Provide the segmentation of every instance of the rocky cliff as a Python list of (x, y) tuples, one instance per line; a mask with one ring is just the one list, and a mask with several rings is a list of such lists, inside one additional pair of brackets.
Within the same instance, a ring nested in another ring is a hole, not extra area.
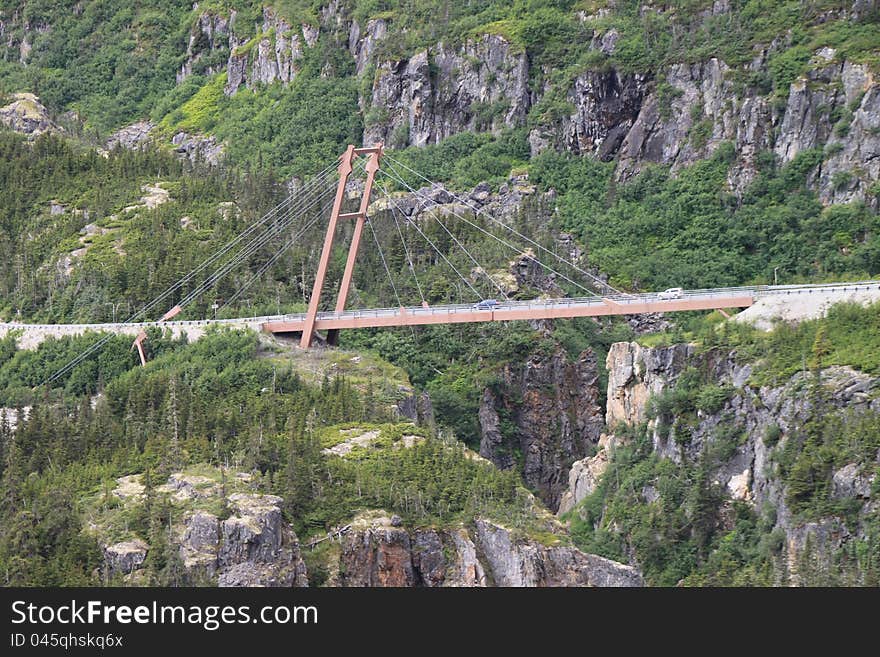
[[(658, 64), (647, 57), (636, 63), (614, 18), (627, 13), (613, 3), (594, 12), (578, 11), (567, 17), (581, 43), (579, 60), (562, 75), (540, 57), (541, 42), (524, 46), (521, 35), (501, 21), (443, 39), (432, 40), (389, 12), (371, 14), (355, 3), (333, 0), (307, 14), (260, 3), (249, 10), (192, 6), (189, 32), (182, 42), (176, 82), (183, 85), (191, 76), (225, 74), (225, 95), (294, 81), (310, 54), (329, 49), (343, 57), (335, 64), (323, 60), (320, 75), (353, 75), (360, 78), (359, 105), (364, 117), (364, 143), (383, 142), (394, 147), (430, 145), (463, 131), (498, 131), (511, 127), (526, 128), (533, 156), (550, 148), (615, 161), (617, 180), (627, 181), (650, 164), (668, 165), (676, 170), (705, 158), (727, 143), (733, 144), (736, 160), (729, 177), (730, 191), (739, 196), (758, 173), (761, 153), (774, 153), (783, 164), (810, 149), (824, 149), (823, 161), (815, 169), (810, 181), (824, 203), (843, 203), (862, 199), (877, 204), (872, 187), (880, 172), (880, 91), (870, 59), (853, 55), (853, 42), (847, 38), (827, 41), (841, 46), (813, 46), (789, 29), (755, 42), (745, 56), (725, 54), (721, 45), (703, 55), (682, 51), (676, 59)], [(681, 16), (661, 4), (640, 2), (639, 20), (672, 21), (673, 31), (694, 34), (743, 20), (741, 7), (720, 0), (690, 9)], [(0, 13), (0, 47), (6, 48), (6, 59), (30, 65), (33, 47), (52, 35), (53, 24), (29, 19), (15, 11)], [(806, 14), (809, 25), (845, 25), (864, 30), (875, 24), (878, 7), (874, 0), (856, 0)]]
[(575, 362), (570, 362), (565, 351), (558, 347), (552, 354), (535, 353), (523, 363), (507, 364), (500, 373), (498, 386), (484, 390), (479, 411), (481, 433), (480, 454), (503, 469), (515, 467), (521, 471), (526, 484), (535, 491), (551, 509), (556, 510), (568, 480), (568, 470), (572, 462), (593, 453), (604, 426), (598, 388), (598, 364), (592, 350), (584, 351)]
[[(477, 517), (471, 527), (433, 528), (409, 528), (402, 525), (399, 518), (376, 512), (362, 514), (342, 541), (336, 584), (340, 586), (443, 587), (478, 587), (493, 586), (516, 587), (559, 586), (642, 586), (642, 578), (636, 569), (562, 544), (548, 546), (527, 537), (518, 537), (509, 529), (495, 522)], [(558, 543), (563, 536), (550, 536)]]
[(530, 105), (528, 62), (525, 52), (515, 52), (510, 43), (496, 35), (485, 35), (453, 50), (443, 43), (405, 59), (378, 63), (370, 99), (364, 103), (369, 109), (366, 119), (364, 143), (384, 142), (392, 146), (425, 145), (466, 130), (499, 130), (503, 127), (523, 124)]
[(50, 117), (49, 113), (38, 97), (30, 93), (19, 93), (13, 95), (10, 103), (0, 108), (0, 125), (15, 131), (28, 135), (28, 139), (33, 139), (43, 134), (60, 132), (61, 130)]
[[(715, 56), (696, 63), (675, 63), (659, 71), (624, 72), (609, 64), (577, 74), (568, 87), (529, 84), (532, 79), (549, 79), (548, 72), (531, 70), (528, 55), (498, 35), (484, 35), (452, 50), (441, 42), (406, 58), (375, 62), (376, 72), (369, 96), (360, 100), (366, 113), (365, 142), (381, 141), (396, 146), (429, 144), (460, 132), (529, 124), (529, 139), (533, 156), (549, 148), (617, 161), (616, 176), (620, 181), (631, 178), (648, 164), (670, 165), (674, 170), (708, 157), (725, 142), (733, 143), (738, 163), (730, 169), (730, 190), (739, 195), (756, 176), (759, 153), (772, 150), (784, 164), (802, 151), (826, 147), (825, 161), (815, 170), (813, 183), (824, 203), (841, 203), (873, 196), (867, 192), (880, 173), (880, 89), (869, 65), (851, 61), (832, 47), (814, 51), (806, 73), (781, 90), (769, 88), (771, 60), (788, 46), (781, 40), (755, 52), (749, 64), (734, 67)], [(388, 28), (382, 22), (363, 37), (354, 25), (350, 42), (361, 72)], [(617, 46), (617, 30), (601, 28), (598, 18), (588, 50), (612, 56)], [(550, 113), (540, 102), (556, 94), (565, 102)], [(728, 3), (716, 3), (705, 18), (721, 16), (731, 11)]]
[[(880, 379), (847, 367), (829, 367), (817, 372), (805, 371), (775, 385), (752, 383), (753, 365), (727, 350), (698, 350), (692, 344), (647, 348), (635, 343), (615, 343), (606, 358), (609, 376), (606, 422), (609, 429), (624, 432), (645, 423), (654, 453), (684, 469), (707, 462), (712, 483), (722, 491), (722, 499), (746, 504), (758, 514), (770, 514), (769, 534), (781, 536), (777, 581), (814, 584), (827, 581), (864, 583), (865, 572), (857, 559), (840, 566), (840, 560), (873, 544), (873, 524), (880, 508), (876, 495), (880, 450), (871, 446), (876, 440), (876, 419), (880, 413)], [(604, 436), (599, 454), (574, 464), (561, 510), (567, 510), (592, 493), (621, 439)], [(824, 432), (827, 450), (819, 466), (811, 451), (816, 432)], [(850, 448), (830, 447), (830, 440), (847, 434)], [(660, 493), (646, 489), (645, 503), (652, 504)], [(705, 393), (701, 398), (699, 385), (712, 386), (713, 400)], [(688, 406), (688, 396), (697, 400), (696, 409)], [(671, 408), (655, 400), (670, 399)]]
[[(225, 472), (202, 464), (173, 474), (157, 486), (146, 473), (119, 477), (115, 487), (89, 499), (85, 505), (85, 527), (97, 540), (103, 555), (102, 575), (105, 583), (130, 585), (265, 586), (282, 587), (316, 585), (346, 587), (643, 586), (641, 574), (636, 568), (575, 549), (565, 527), (547, 512), (528, 491), (521, 490), (517, 516), (506, 523), (493, 519), (500, 509), (446, 522), (417, 523), (380, 510), (356, 511), (354, 517), (323, 537), (317, 536), (302, 547), (282, 512), (283, 498), (259, 491), (267, 485), (258, 474)], [(321, 451), (322, 458), (355, 463), (383, 451), (415, 450), (427, 439), (414, 433), (383, 433), (389, 426), (378, 429), (339, 428), (337, 442)], [(465, 458), (493, 469), (471, 451)]]
[[(301, 558), (297, 537), (281, 515), (281, 497), (250, 492), (252, 475), (245, 473), (231, 474), (228, 483), (224, 474), (211, 468), (204, 474), (174, 473), (160, 486), (148, 490), (142, 475), (133, 475), (120, 478), (110, 497), (97, 500), (89, 513), (89, 529), (98, 539), (103, 548), (105, 581), (135, 584), (148, 583), (158, 575), (155, 564), (163, 563), (176, 584), (215, 584), (222, 587), (259, 586), (283, 587), (308, 585), (305, 565)], [(144, 539), (156, 537), (149, 526), (139, 531), (131, 526), (126, 518), (146, 513), (150, 526), (156, 522), (148, 516), (163, 501), (170, 505), (169, 525), (158, 530), (167, 534), (164, 547), (158, 540), (152, 546)]]

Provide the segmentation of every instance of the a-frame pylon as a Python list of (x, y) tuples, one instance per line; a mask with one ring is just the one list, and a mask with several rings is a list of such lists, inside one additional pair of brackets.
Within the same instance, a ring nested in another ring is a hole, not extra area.
[[(379, 170), (383, 147), (382, 143), (369, 148), (356, 148), (350, 144), (340, 158), (338, 186), (328, 225), (324, 243), (308, 308), (300, 344), (302, 348), (310, 348), (314, 335), (314, 329), (319, 307), (321, 294), (328, 266), (339, 219), (355, 219), (355, 224), (345, 269), (340, 286), (336, 306), (336, 313), (344, 311), (350, 286), (354, 266), (361, 238), (376, 172)], [(347, 181), (353, 169), (353, 160), (359, 156), (367, 156), (369, 159), (365, 167), (367, 175), (358, 211), (349, 213), (341, 213)], [(328, 342), (335, 343), (338, 331), (333, 329), (328, 335)]]

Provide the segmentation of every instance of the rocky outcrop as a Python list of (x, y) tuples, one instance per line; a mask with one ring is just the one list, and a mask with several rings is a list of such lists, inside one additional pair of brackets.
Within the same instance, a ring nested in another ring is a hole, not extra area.
[(410, 587), (416, 584), (417, 572), (413, 565), (412, 542), (408, 532), (399, 528), (375, 524), (362, 531), (356, 531), (346, 536), (340, 560), (341, 585), (359, 587), (369, 586), (392, 587)]
[(614, 445), (614, 437), (603, 434), (599, 438), (597, 454), (575, 462), (569, 472), (568, 488), (562, 493), (557, 513), (561, 515), (571, 510), (580, 502), (595, 491), (599, 484), (600, 479), (607, 468)]
[(857, 463), (850, 463), (834, 471), (832, 478), (832, 497), (836, 499), (853, 498), (869, 499), (871, 496), (871, 485), (874, 480), (874, 476), (869, 476), (864, 473), (862, 467)]
[(219, 524), (219, 545), (217, 553), (218, 586), (307, 586), (306, 568), (299, 554), (298, 541), (289, 526), (283, 521), (280, 508), (282, 499), (278, 496), (246, 494), (232, 494), (229, 499), (233, 515)]
[(551, 146), (578, 154), (594, 154), (605, 162), (616, 156), (624, 139), (631, 129), (641, 109), (644, 96), (649, 86), (650, 76), (641, 74), (623, 75), (613, 70), (589, 71), (578, 76), (565, 99), (574, 107), (574, 113), (563, 117), (555, 125), (537, 127), (530, 131), (529, 138), (532, 154), (535, 155)]
[[(867, 66), (851, 64), (845, 61), (833, 71), (832, 85), (839, 81), (834, 107), (840, 110), (841, 117), (835, 125), (834, 134), (826, 143), (826, 152), (828, 156), (821, 166), (818, 183), (820, 199), (828, 203), (845, 203), (869, 197), (868, 190), (880, 177), (880, 86), (875, 81)], [(877, 199), (875, 194), (873, 201), (876, 207)]]
[(196, 510), (186, 516), (180, 536), (179, 553), (184, 566), (190, 577), (198, 581), (199, 577), (215, 578), (220, 587), (255, 586), (289, 587), (294, 586), (307, 586), (306, 568), (300, 556), (298, 540), (282, 517), (280, 507), (282, 500), (278, 496), (241, 493), (229, 495), (230, 516), (224, 520), (205, 510)]
[(193, 135), (183, 132), (178, 132), (172, 139), (172, 143), (175, 147), (175, 151), (180, 155), (188, 159), (193, 163), (202, 162), (212, 165), (218, 165), (225, 155), (225, 147), (212, 135)]
[(522, 364), (508, 364), (501, 370), (499, 386), (484, 390), (479, 411), (481, 434), (480, 455), (504, 469), (515, 467), (521, 469), (525, 481), (551, 509), (555, 510), (568, 481), (570, 463), (591, 454), (604, 428), (601, 405), (598, 396), (598, 366), (592, 350), (584, 351), (575, 362), (570, 362), (567, 355), (560, 347), (552, 354), (536, 353)]
[[(520, 174), (499, 185), (495, 192), (488, 183), (478, 183), (470, 193), (449, 192), (443, 184), (436, 183), (431, 186), (418, 189), (413, 193), (398, 194), (390, 201), (383, 197), (373, 201), (369, 208), (370, 214), (393, 211), (422, 224), (433, 222), (435, 214), (441, 218), (456, 215), (473, 222), (479, 214), (510, 224), (518, 221), (534, 226), (547, 226), (551, 221), (557, 194), (552, 190), (539, 194), (535, 185), (530, 183), (526, 174)], [(542, 281), (552, 281), (554, 275), (527, 258), (523, 259), (530, 251), (526, 250), (511, 262), (510, 268), (491, 273), (502, 273), (506, 276), (512, 274), (524, 282), (540, 287)], [(560, 254), (569, 253), (572, 260), (582, 262), (583, 253), (568, 234), (561, 233), (556, 236)], [(484, 276), (481, 270), (473, 274)]]
[[(308, 585), (306, 568), (301, 556), (297, 537), (282, 516), (280, 497), (250, 492), (234, 492), (223, 498), (228, 488), (241, 491), (250, 487), (250, 473), (237, 473), (227, 478), (188, 473), (173, 473), (165, 483), (154, 488), (151, 495), (164, 497), (177, 511), (168, 532), (168, 544), (164, 558), (180, 560), (183, 584), (216, 584), (222, 587), (253, 586), (287, 587)], [(103, 546), (104, 570), (108, 578), (123, 577), (130, 583), (143, 580), (147, 557), (152, 547), (142, 538), (133, 535), (127, 540), (111, 543), (105, 539), (105, 523), (115, 524), (111, 517), (90, 522), (90, 528)], [(145, 504), (147, 493), (143, 475), (129, 475), (118, 479), (113, 495), (125, 509), (133, 511)], [(214, 511), (220, 505), (228, 510), (220, 518)]]
[(118, 147), (133, 150), (140, 148), (150, 143), (152, 139), (150, 132), (155, 128), (155, 124), (151, 121), (139, 121), (124, 127), (114, 132), (108, 139), (105, 147), (109, 150)]
[(527, 538), (516, 539), (513, 532), (499, 524), (485, 519), (476, 519), (473, 530), (462, 527), (439, 529), (411, 529), (392, 523), (390, 518), (380, 513), (368, 515), (355, 521), (353, 530), (345, 536), (341, 549), (338, 585), (359, 587), (372, 586), (395, 587), (477, 587), (492, 586), (519, 587), (554, 586), (642, 586), (641, 576), (635, 568), (621, 564), (562, 545), (549, 547)]
[(236, 44), (232, 47), (227, 66), (227, 83), (224, 90), (227, 95), (234, 95), (243, 84), (249, 89), (253, 90), (259, 85), (267, 85), (277, 82), (287, 84), (292, 81), (298, 72), (305, 47), (314, 47), (318, 37), (318, 30), (306, 24), (294, 27), (269, 7), (264, 7), (260, 33), (246, 42)]
[(110, 578), (129, 575), (142, 566), (146, 558), (149, 548), (148, 544), (139, 539), (120, 542), (104, 547), (103, 551), (105, 570)]
[(648, 163), (662, 163), (677, 169), (709, 156), (725, 141), (733, 143), (739, 161), (729, 182), (735, 190), (742, 190), (756, 175), (754, 156), (772, 145), (772, 115), (769, 101), (762, 96), (740, 96), (735, 92), (728, 65), (715, 57), (704, 63), (691, 65), (679, 64), (671, 66), (646, 95), (639, 113), (621, 146), (617, 174), (618, 179), (626, 180), (638, 172)]
[(47, 109), (40, 102), (38, 97), (30, 93), (18, 93), (12, 95), (12, 102), (5, 106), (0, 108), (0, 124), (14, 131), (26, 134), (30, 140), (46, 133), (56, 133), (62, 131), (51, 119)]
[[(674, 65), (646, 97), (638, 117), (622, 145), (617, 173), (618, 179), (627, 179), (639, 171), (645, 163), (660, 163), (680, 168), (710, 155), (725, 141), (733, 144), (737, 162), (731, 169), (729, 183), (734, 192), (742, 192), (756, 174), (756, 156), (760, 151), (773, 150), (783, 164), (790, 161), (799, 153), (814, 148), (826, 147), (826, 160), (817, 172), (816, 187), (824, 203), (840, 203), (865, 198), (867, 189), (880, 171), (880, 89), (865, 65), (837, 60), (834, 49), (824, 48), (816, 54), (813, 69), (792, 84), (783, 110), (776, 114), (769, 96), (752, 87), (735, 87), (731, 69), (722, 61), (714, 58), (701, 65)], [(766, 75), (766, 60), (759, 58), (748, 67), (752, 75)]]
[[(529, 139), (533, 156), (547, 148), (594, 155), (605, 161), (617, 157), (616, 178), (625, 182), (651, 164), (669, 165), (674, 171), (712, 155), (725, 142), (733, 144), (735, 160), (728, 181), (731, 191), (740, 195), (757, 174), (757, 154), (772, 150), (783, 164), (792, 160), (800, 151), (826, 147), (826, 159), (816, 172), (814, 185), (824, 203), (844, 203), (865, 198), (876, 203), (867, 190), (880, 174), (880, 88), (866, 65), (838, 59), (837, 51), (826, 47), (816, 52), (809, 72), (790, 86), (784, 107), (779, 108), (767, 88), (769, 57), (784, 44), (773, 43), (742, 70), (734, 70), (717, 57), (698, 64), (673, 64), (655, 78), (645, 74), (621, 74), (613, 68), (588, 71), (576, 77), (564, 98), (575, 110), (554, 119), (541, 120), (530, 130)], [(591, 47), (597, 50), (610, 48), (597, 36)], [(755, 83), (743, 84), (740, 80), (747, 77)]]
[(693, 352), (693, 348), (685, 343), (663, 348), (645, 348), (637, 343), (612, 343), (606, 361), (606, 366), (609, 374), (606, 410), (606, 425), (612, 430), (619, 423), (630, 425), (636, 425), (646, 420), (646, 405), (649, 398), (675, 383)]
[(534, 542), (516, 542), (508, 529), (496, 523), (478, 518), (475, 523), (475, 542), (485, 556), (487, 565), (497, 586), (516, 587), (555, 586), (566, 587), (575, 586), (625, 587), (642, 586), (642, 579), (637, 569), (594, 555), (586, 554), (573, 547), (561, 546), (547, 547)]
[[(799, 372), (780, 385), (750, 386), (751, 365), (739, 362), (736, 353), (719, 350), (697, 353), (690, 344), (646, 349), (635, 343), (615, 343), (609, 351), (607, 362), (609, 373), (607, 419), (610, 429), (621, 424), (632, 426), (646, 422), (655, 452), (662, 458), (691, 465), (712, 454), (711, 477), (728, 499), (744, 501), (758, 511), (773, 508), (776, 530), (782, 532), (785, 568), (791, 583), (841, 582), (832, 578), (834, 555), (855, 539), (866, 540), (865, 523), (878, 508), (872, 499), (880, 453), (839, 466), (829, 473), (829, 499), (853, 505), (857, 512), (846, 519), (833, 515), (807, 522), (788, 508), (785, 483), (779, 472), (779, 459), (788, 441), (797, 440), (803, 427), (816, 419), (817, 411), (846, 425), (880, 414), (880, 378), (839, 366), (822, 369), (817, 381), (813, 372)], [(702, 373), (714, 386), (725, 387), (729, 394), (713, 409), (696, 411), (696, 419), (685, 428), (676, 417), (648, 417), (648, 399), (681, 385), (680, 377), (687, 371)], [(589, 485), (584, 463), (573, 470), (566, 501), (577, 497), (576, 487), (583, 477)], [(846, 577), (858, 578), (856, 567), (847, 569)], [(821, 399), (814, 394), (804, 394), (809, 389), (821, 390)]]
[(377, 18), (368, 21), (362, 31), (358, 21), (352, 21), (348, 39), (349, 50), (355, 60), (356, 71), (359, 76), (363, 74), (369, 64), (373, 62), (376, 51), (381, 41), (386, 38), (388, 30), (388, 20)]
[(382, 142), (394, 146), (431, 144), (464, 130), (498, 130), (502, 127), (523, 124), (532, 99), (528, 88), (528, 59), (524, 52), (517, 53), (505, 39), (496, 35), (485, 35), (454, 49), (442, 44), (401, 60), (382, 62), (378, 66), (365, 121), (364, 143)]
[(227, 79), (224, 90), (227, 95), (234, 95), (242, 86), (253, 91), (259, 86), (279, 82), (286, 85), (292, 81), (298, 72), (305, 48), (315, 46), (319, 35), (319, 28), (305, 23), (294, 26), (270, 7), (263, 7), (262, 22), (257, 27), (257, 34), (247, 38), (240, 35), (246, 30), (235, 28), (240, 20), (236, 11), (231, 9), (228, 13), (207, 10), (197, 15), (192, 26), (183, 63), (176, 76), (177, 84), (182, 83), (193, 74), (210, 75), (226, 71)]
[(233, 29), (235, 23), (236, 13), (233, 9), (228, 16), (210, 11), (200, 14), (196, 19), (191, 29), (186, 51), (185, 60), (176, 76), (176, 80), (178, 84), (194, 73), (198, 74), (211, 75), (221, 71), (226, 64), (234, 38)]
[(364, 514), (354, 522), (355, 529), (347, 534), (343, 542), (339, 564), (339, 585), (346, 587), (411, 587), (415, 586), (438, 587), (481, 587), (487, 585), (487, 578), (473, 543), (466, 529), (406, 529), (389, 517), (381, 514)]

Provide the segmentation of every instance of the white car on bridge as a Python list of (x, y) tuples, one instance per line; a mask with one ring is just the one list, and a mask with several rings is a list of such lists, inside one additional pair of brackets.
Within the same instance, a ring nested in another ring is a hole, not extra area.
[(678, 299), (683, 297), (683, 289), (679, 287), (667, 289), (657, 294), (658, 299), (665, 300)]

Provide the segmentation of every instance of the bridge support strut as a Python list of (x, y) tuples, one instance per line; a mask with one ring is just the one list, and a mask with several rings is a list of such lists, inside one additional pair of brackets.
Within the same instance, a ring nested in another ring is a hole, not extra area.
[[(334, 202), (329, 221), (320, 259), (306, 316), (300, 344), (301, 348), (307, 348), (311, 346), (324, 283), (339, 219), (355, 219), (355, 225), (344, 272), (337, 297), (336, 312), (340, 313), (344, 310), (351, 283), (354, 265), (359, 247), (376, 172), (379, 170), (383, 147), (381, 143), (373, 147), (357, 149), (350, 144), (341, 157), (338, 169), (339, 181)], [(358, 211), (349, 213), (341, 213), (342, 205), (345, 199), (346, 184), (353, 168), (353, 161), (358, 156), (368, 156), (369, 160), (365, 167), (367, 175)], [(338, 329), (330, 329), (327, 335), (328, 344), (336, 344), (338, 337)]]
[[(146, 366), (146, 357), (143, 344), (147, 339), (147, 335), (145, 331), (141, 330), (132, 344), (131, 350), (137, 349), (142, 366)], [(167, 312), (156, 323), (167, 322), (181, 312), (182, 308), (180, 305), (175, 305), (172, 309)]]

